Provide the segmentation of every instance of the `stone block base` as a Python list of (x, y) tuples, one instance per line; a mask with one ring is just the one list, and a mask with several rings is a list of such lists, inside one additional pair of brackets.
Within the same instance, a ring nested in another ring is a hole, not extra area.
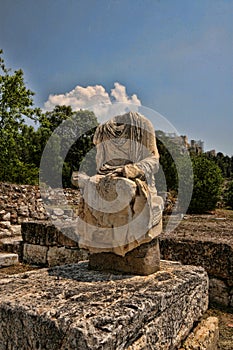
[(11, 266), (14, 265), (18, 263), (18, 256), (17, 254), (9, 253), (0, 253), (0, 268), (3, 267)]
[(103, 270), (116, 271), (126, 273), (142, 275), (148, 275), (154, 273), (160, 269), (160, 260), (159, 243), (157, 237), (155, 239), (136, 248), (129, 252), (123, 257), (119, 255), (112, 253), (98, 253), (90, 254), (89, 259), (89, 268), (102, 271)]
[(83, 260), (87, 260), (89, 255), (88, 251), (83, 249), (75, 248), (60, 247), (54, 246), (44, 246), (32, 244), (25, 243), (23, 246), (23, 262), (29, 264), (37, 265), (47, 267), (47, 266), (52, 267), (52, 266), (68, 264), (76, 263)]
[(208, 277), (203, 268), (191, 266), (182, 266), (173, 263), (161, 262), (161, 270), (148, 276), (139, 276), (116, 274), (112, 275), (106, 272), (88, 271), (88, 262), (80, 262), (79, 264), (69, 265), (9, 276), (0, 280), (0, 350), (77, 350), (120, 350), (124, 349), (151, 350), (174, 350), (180, 347), (182, 341), (187, 337), (195, 322), (199, 320), (208, 307)]
[(21, 260), (25, 263), (47, 267), (59, 265), (77, 263), (82, 260), (87, 260), (89, 255), (88, 250), (80, 249), (77, 241), (76, 228), (75, 224), (73, 223), (64, 224), (61, 231), (60, 229), (50, 222), (30, 222), (22, 224), (23, 247)]

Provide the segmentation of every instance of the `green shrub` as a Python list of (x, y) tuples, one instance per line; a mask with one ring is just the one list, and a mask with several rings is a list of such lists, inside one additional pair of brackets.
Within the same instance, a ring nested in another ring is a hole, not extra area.
[(232, 210), (233, 208), (233, 181), (232, 181), (228, 183), (225, 193), (225, 199), (226, 205), (230, 207)]
[(208, 159), (203, 155), (199, 156), (193, 156), (192, 161), (194, 177), (194, 184), (192, 197), (191, 202), (189, 208), (189, 212), (194, 213), (204, 213), (211, 210), (215, 209), (221, 193), (221, 187), (223, 180), (220, 168), (215, 164), (213, 160)]

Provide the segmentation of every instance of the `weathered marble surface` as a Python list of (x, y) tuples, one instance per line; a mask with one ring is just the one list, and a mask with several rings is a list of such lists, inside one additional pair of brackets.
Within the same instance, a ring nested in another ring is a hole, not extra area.
[(184, 266), (174, 263), (162, 262), (161, 271), (146, 277), (95, 272), (87, 270), (87, 261), (82, 263), (16, 275), (0, 280), (0, 350), (78, 350), (94, 349), (105, 350), (135, 349), (171, 350), (176, 349), (188, 334), (194, 322), (198, 320), (207, 308), (208, 302), (208, 276), (202, 268), (190, 266)]
[[(160, 197), (154, 195), (153, 202), (153, 209), (149, 199), (148, 189), (144, 192), (141, 188), (136, 186), (139, 180), (135, 182), (125, 178), (108, 176), (97, 175), (90, 178), (85, 187), (82, 200), (80, 202), (80, 209), (77, 228), (79, 235), (79, 246), (88, 250), (93, 253), (102, 252), (111, 252), (123, 256), (128, 252), (141, 245), (150, 241), (159, 235), (162, 230), (162, 218), (161, 213), (162, 201)], [(142, 181), (139, 186), (144, 186)], [(156, 220), (156, 225), (151, 222)]]

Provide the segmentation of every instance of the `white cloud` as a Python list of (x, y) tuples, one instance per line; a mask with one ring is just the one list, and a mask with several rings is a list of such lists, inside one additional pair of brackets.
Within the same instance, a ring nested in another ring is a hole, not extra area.
[(70, 105), (75, 112), (81, 109), (88, 109), (94, 111), (99, 121), (103, 121), (119, 113), (123, 113), (128, 109), (136, 111), (139, 105), (141, 107), (141, 102), (135, 93), (129, 97), (126, 91), (126, 87), (115, 81), (113, 88), (109, 94), (103, 86), (99, 85), (83, 87), (78, 85), (72, 90), (64, 94), (50, 95), (48, 99), (44, 104), (45, 110), (50, 111), (57, 105)]
[(137, 105), (141, 105), (141, 103), (136, 94), (133, 94), (130, 98), (127, 94), (126, 91), (126, 87), (117, 82), (115, 84), (114, 82), (114, 87), (115, 88), (111, 89), (111, 95), (115, 100), (116, 102), (129, 103), (133, 103)]

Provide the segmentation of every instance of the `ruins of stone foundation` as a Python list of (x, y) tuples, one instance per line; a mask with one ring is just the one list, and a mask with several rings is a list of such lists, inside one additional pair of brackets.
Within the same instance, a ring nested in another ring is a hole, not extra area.
[[(84, 174), (73, 173), (72, 183), (80, 189), (73, 192), (68, 190), (45, 188), (41, 194), (38, 188), (5, 184), (1, 184), (0, 211), (0, 267), (15, 265), (19, 262), (46, 267), (37, 270), (19, 274), (4, 276), (0, 281), (0, 350), (36, 349), (60, 350), (87, 349), (138, 350), (142, 349), (175, 350), (191, 349), (216, 350), (219, 334), (217, 318), (201, 319), (209, 306), (209, 279), (207, 271), (198, 262), (197, 266), (183, 265), (178, 261), (160, 260), (160, 244), (165, 257), (170, 250), (163, 237), (159, 238), (162, 230), (162, 221), (163, 199), (157, 195), (153, 174), (158, 170), (159, 158), (153, 126), (145, 117), (131, 111), (124, 115), (115, 117), (97, 128), (94, 138), (94, 143), (97, 148), (97, 175), (90, 177)], [(205, 246), (204, 251), (219, 249)], [(227, 283), (231, 284), (231, 277), (227, 275)], [(187, 242), (194, 246), (197, 242)], [(232, 295), (228, 301), (232, 303)]]
[[(0, 260), (1, 267), (14, 263), (15, 265), (19, 261), (39, 266), (45, 269), (34, 272), (29, 272), (18, 275), (14, 275), (1, 281), (1, 291), (5, 290), (7, 284), (16, 287), (18, 282), (22, 286), (21, 280), (26, 287), (29, 291), (31, 280), (40, 278), (42, 274), (46, 274), (46, 278), (50, 278), (50, 271), (60, 269), (55, 265), (61, 265), (61, 273), (56, 276), (57, 281), (62, 280), (62, 285), (66, 284), (70, 279), (69, 274), (73, 275), (75, 273), (79, 276), (80, 271), (70, 272), (71, 266), (66, 264), (72, 264), (80, 261), (82, 271), (82, 261), (88, 260), (88, 252), (79, 248), (77, 242), (72, 240), (72, 233), (67, 237), (55, 227), (49, 219), (50, 215), (56, 216), (57, 220), (61, 214), (66, 215), (65, 219), (69, 221), (72, 217), (60, 212), (55, 208), (49, 213), (46, 212), (41, 201), (36, 202), (40, 197), (39, 189), (35, 186), (23, 186), (8, 184), (1, 184), (1, 206), (0, 210), (1, 230), (1, 255), (6, 256)], [(209, 274), (210, 280), (210, 288), (209, 292), (210, 298), (222, 305), (230, 305), (232, 294), (228, 285), (232, 276), (231, 270), (224, 270), (227, 265), (220, 260), (227, 256), (220, 253), (223, 249), (228, 249), (228, 260), (232, 254), (232, 249), (229, 245), (224, 248), (222, 244), (215, 243), (214, 249), (219, 252), (216, 264), (220, 270), (215, 271), (211, 262), (205, 264), (205, 268)], [(4, 300), (4, 307), (2, 310), (2, 315), (7, 315), (12, 319), (12, 314), (16, 312), (21, 312), (22, 317), (26, 317), (35, 320), (35, 325), (28, 321), (28, 326), (33, 327), (38, 337), (38, 325), (45, 324), (52, 327), (47, 315), (52, 312), (48, 303), (48, 309), (45, 308), (40, 317), (40, 312), (35, 310), (28, 314), (28, 305), (26, 301), (24, 307), (19, 293), (18, 306), (14, 294), (12, 297), (14, 301), (14, 305), (9, 306), (9, 299), (5, 299), (5, 291), (1, 297), (1, 304)], [(200, 333), (203, 341), (203, 334), (205, 335), (204, 339), (205, 345), (204, 349), (215, 349), (207, 344), (216, 344), (217, 340), (218, 328), (216, 319), (202, 320), (192, 333), (186, 331), (187, 335), (183, 336), (183, 341), (186, 337), (186, 349), (192, 349), (191, 344), (200, 343)], [(199, 246), (193, 250), (193, 242), (186, 239), (186, 248), (184, 249), (180, 248), (177, 250), (185, 255), (186, 249), (189, 249), (193, 252), (192, 256), (193, 260), (189, 262), (187, 253), (185, 263), (202, 265), (210, 256), (209, 251), (214, 247), (208, 243), (205, 248), (206, 254), (200, 253)], [(175, 251), (176, 245), (181, 244), (180, 239), (175, 242), (174, 238), (170, 239), (166, 238), (160, 242), (161, 256), (167, 259), (177, 260), (182, 261)], [(127, 349), (144, 349), (147, 339), (145, 333), (138, 333), (137, 328), (135, 332), (132, 336), (131, 342)], [(65, 190), (69, 193), (68, 199), (74, 206), (78, 206), (78, 198), (77, 191), (71, 190)], [(52, 288), (52, 282), (49, 288), (50, 282), (47, 282), (48, 287), (48, 291), (44, 291), (41, 295), (42, 300), (46, 300)], [(160, 287), (163, 278), (166, 282), (166, 278), (159, 273), (155, 279), (161, 278)], [(94, 283), (95, 278), (92, 282), (90, 277), (93, 273), (93, 270), (85, 283)], [(8, 349), (5, 344), (4, 340), (0, 345), (0, 349)], [(122, 286), (122, 292), (125, 296), (125, 287), (120, 279), (120, 286)], [(138, 276), (139, 280), (145, 281), (149, 277)], [(15, 345), (11, 349), (22, 349), (23, 347)], [(12, 228), (6, 231), (6, 226), (5, 222), (9, 220), (8, 227)], [(37, 207), (31, 206), (33, 202), (40, 203)], [(58, 326), (56, 332), (64, 332)], [(76, 289), (70, 294), (78, 295)], [(113, 279), (112, 275), (108, 272), (108, 278)], [(16, 344), (21, 342), (24, 337), (20, 340), (15, 340)], [(39, 214), (43, 214), (43, 219), (39, 219)], [(80, 280), (80, 276), (76, 278), (75, 283)], [(40, 340), (36, 340), (34, 344), (38, 345)], [(226, 276), (225, 283), (222, 279), (222, 276)], [(123, 345), (119, 345), (119, 349), (124, 349)], [(171, 265), (173, 269), (179, 265)], [(129, 277), (128, 281), (132, 281), (133, 277)], [(113, 297), (112, 301), (113, 305), (116, 301)], [(80, 295), (80, 299), (87, 297)], [(25, 206), (23, 212), (21, 205)], [(97, 273), (102, 276), (104, 272)], [(40, 334), (44, 336), (43, 329)], [(132, 340), (136, 337), (139, 336), (139, 339)], [(115, 290), (120, 287), (115, 285)], [(35, 212), (38, 216), (35, 220)], [(205, 297), (209, 294), (205, 291)], [(55, 323), (56, 318), (52, 317)], [(48, 332), (45, 326), (44, 331)], [(171, 278), (169, 283), (173, 283)], [(207, 303), (203, 310), (207, 308)], [(5, 308), (8, 304), (7, 312)], [(139, 316), (135, 316), (137, 321)], [(44, 344), (41, 349), (45, 349)], [(113, 282), (109, 281), (111, 286)], [(32, 289), (32, 295), (35, 295)], [(211, 271), (209, 267), (213, 267)], [(25, 283), (29, 280), (29, 284)], [(11, 332), (9, 328), (7, 332)], [(102, 304), (99, 304), (100, 309)], [(145, 323), (145, 330), (147, 328)], [(137, 336), (135, 334), (137, 330)]]

